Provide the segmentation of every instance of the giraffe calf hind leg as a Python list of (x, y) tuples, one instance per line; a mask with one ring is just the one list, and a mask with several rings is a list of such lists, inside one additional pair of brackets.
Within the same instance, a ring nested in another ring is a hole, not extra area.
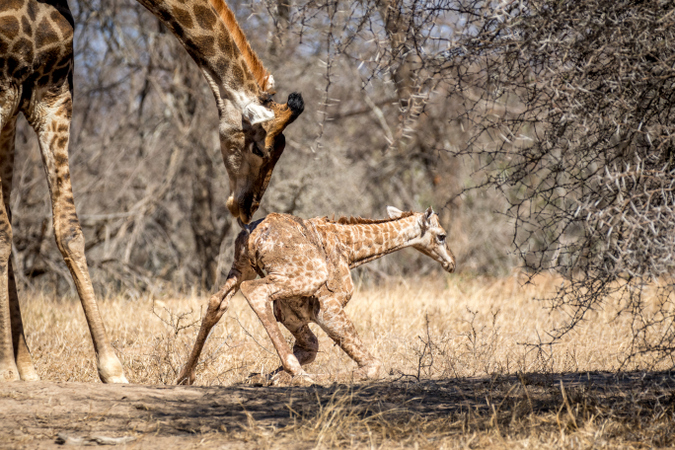
[(303, 370), (297, 357), (292, 353), (279, 328), (273, 310), (273, 302), (269, 299), (270, 293), (276, 291), (271, 282), (266, 279), (259, 279), (242, 283), (241, 288), (242, 293), (258, 317), (266, 331), (272, 342), (282, 363), (283, 369), (294, 377), (310, 378), (308, 374)]
[[(319, 343), (317, 338), (306, 323), (299, 327), (292, 324), (287, 324), (286, 322), (282, 322), (289, 331), (293, 334), (295, 341), (293, 348), (293, 353), (302, 367), (313, 362), (316, 358), (319, 348)], [(273, 376), (284, 370), (283, 364), (270, 374)]]

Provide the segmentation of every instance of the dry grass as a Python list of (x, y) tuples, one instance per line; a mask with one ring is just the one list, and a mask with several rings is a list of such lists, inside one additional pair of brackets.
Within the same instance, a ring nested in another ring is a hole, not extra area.
[[(367, 347), (383, 362), (385, 381), (351, 385), (351, 372), (356, 365), (315, 326), (321, 352), (308, 371), (323, 374), (333, 385), (323, 388), (298, 389), (277, 402), (283, 413), (272, 422), (243, 409), (248, 418), (244, 424), (229, 430), (229, 438), (253, 441), (256, 445), (300, 443), (309, 448), (338, 446), (439, 448), (470, 447), (538, 447), (547, 448), (668, 446), (675, 444), (673, 379), (666, 367), (651, 368), (649, 373), (615, 374), (630, 340), (630, 322), (614, 315), (611, 307), (596, 313), (592, 320), (552, 348), (535, 351), (521, 343), (534, 342), (562, 318), (561, 313), (549, 315), (535, 299), (550, 292), (557, 280), (541, 277), (532, 285), (522, 286), (522, 278), (516, 275), (502, 279), (463, 279), (452, 276), (358, 290), (347, 309)], [(133, 301), (117, 298), (100, 301), (108, 331), (133, 384), (171, 384), (186, 357), (196, 334), (205, 297), (148, 296)], [(81, 308), (76, 300), (56, 300), (36, 294), (22, 304), (29, 342), (40, 376), (47, 381), (97, 381), (92, 348)], [(267, 372), (278, 367), (278, 359), (267, 336), (244, 299), (237, 294), (229, 310), (210, 336), (197, 371), (197, 384), (230, 386), (243, 384), (250, 372)], [(636, 360), (621, 370), (635, 371), (645, 367), (648, 361)], [(260, 388), (260, 395), (282, 395), (274, 388)]]

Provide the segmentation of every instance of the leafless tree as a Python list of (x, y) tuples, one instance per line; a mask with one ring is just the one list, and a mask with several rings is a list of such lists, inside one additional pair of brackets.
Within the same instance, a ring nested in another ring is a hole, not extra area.
[[(515, 222), (514, 244), (531, 272), (554, 270), (565, 277), (565, 282), (551, 300), (551, 306), (569, 311), (569, 321), (550, 334), (553, 340), (565, 335), (589, 313), (609, 301), (620, 303), (620, 315), (628, 315), (634, 324), (634, 345), (626, 357), (642, 352), (654, 353), (655, 361), (671, 360), (675, 349), (673, 278), (675, 242), (672, 231), (675, 221), (674, 111), (673, 84), (675, 77), (675, 10), (672, 3), (661, 1), (634, 2), (599, 0), (584, 2), (531, 1), (491, 4), (481, 12), (482, 26), (456, 46), (447, 64), (458, 68), (457, 88), (468, 81), (479, 94), (463, 116), (474, 123), (474, 133), (462, 153), (480, 159), (489, 170), (484, 184), (501, 190), (510, 204), (509, 215)], [(478, 113), (488, 104), (490, 114)]]

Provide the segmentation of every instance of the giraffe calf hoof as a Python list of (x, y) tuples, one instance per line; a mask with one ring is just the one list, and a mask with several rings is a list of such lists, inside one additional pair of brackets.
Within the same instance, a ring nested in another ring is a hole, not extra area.
[(317, 385), (317, 381), (310, 374), (305, 373), (290, 377), (290, 380), (285, 384), (293, 386), (300, 386), (307, 387)]
[(303, 372), (294, 376), (287, 372), (282, 370), (267, 376), (265, 382), (261, 383), (265, 386), (306, 386), (306, 387), (318, 384), (315, 378), (307, 373)]
[(375, 380), (380, 378), (380, 374), (381, 364), (378, 360), (374, 362), (369, 364), (361, 367), (354, 371), (354, 378), (362, 380)]
[(194, 384), (195, 378), (194, 374), (187, 375), (183, 374), (181, 374), (175, 381), (175, 385), (186, 385), (190, 386)]
[(272, 378), (273, 378), (272, 374), (266, 373), (250, 373), (244, 381), (245, 384), (252, 385), (258, 387), (266, 387), (272, 385), (273, 381)]

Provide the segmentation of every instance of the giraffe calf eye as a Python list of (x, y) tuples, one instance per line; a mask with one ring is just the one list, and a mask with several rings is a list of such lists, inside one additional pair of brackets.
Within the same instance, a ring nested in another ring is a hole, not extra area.
[(437, 240), (441, 243), (445, 242), (446, 236), (445, 234), (441, 234), (437, 236)]

